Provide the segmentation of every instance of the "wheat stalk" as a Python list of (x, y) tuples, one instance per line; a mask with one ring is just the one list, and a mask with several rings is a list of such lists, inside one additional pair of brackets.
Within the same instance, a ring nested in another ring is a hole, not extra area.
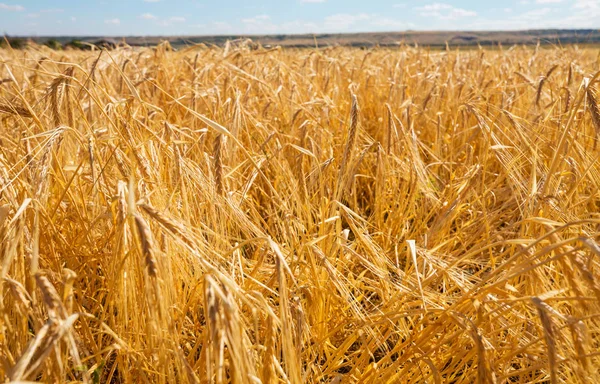
[(553, 312), (553, 311), (544, 301), (537, 297), (531, 299), (537, 309), (543, 329), (545, 342), (548, 349), (548, 362), (550, 374), (550, 382), (554, 384), (558, 382), (557, 375), (557, 359), (554, 326), (549, 314)]
[(156, 278), (158, 274), (158, 265), (155, 254), (154, 242), (152, 236), (152, 234), (148, 225), (144, 219), (140, 215), (135, 215), (134, 219), (136, 227), (139, 237), (141, 246), (142, 254), (144, 258), (144, 263), (149, 276), (153, 278)]
[(20, 106), (13, 104), (8, 104), (0, 103), (0, 113), (4, 113), (13, 114), (28, 118), (31, 118), (32, 116), (31, 112), (27, 109), (21, 106)]
[(546, 81), (555, 70), (558, 66), (559, 65), (554, 65), (548, 71), (545, 76), (542, 76), (539, 81), (536, 93), (536, 100), (535, 102), (536, 106), (539, 106), (540, 98), (541, 100), (542, 90), (544, 85)]
[(594, 129), (595, 127), (594, 145), (594, 149), (596, 148), (598, 137), (600, 134), (600, 107), (596, 99), (596, 96), (590, 84), (586, 87), (586, 97), (587, 97), (590, 114), (592, 121)]
[(215, 137), (213, 151), (214, 160), (213, 161), (213, 168), (214, 176), (216, 191), (218, 195), (223, 195), (224, 188), (223, 187), (223, 176), (222, 153), (222, 143), (223, 141), (221, 133)]
[(348, 177), (347, 170), (353, 154), (358, 130), (358, 116), (359, 114), (357, 96), (351, 93), (351, 99), (350, 124), (342, 157), (338, 178), (336, 200), (339, 200), (341, 196), (345, 191)]

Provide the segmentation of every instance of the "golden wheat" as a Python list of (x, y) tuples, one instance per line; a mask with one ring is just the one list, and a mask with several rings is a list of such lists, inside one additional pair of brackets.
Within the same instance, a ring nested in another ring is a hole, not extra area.
[(248, 41), (227, 44), (225, 48), (198, 46), (175, 51), (166, 42), (154, 48), (56, 52), (34, 45), (24, 52), (0, 50), (0, 127), (0, 379), (51, 382), (340, 383), (600, 382), (600, 215), (600, 172), (596, 140), (599, 130), (597, 50), (575, 46), (446, 51), (409, 47), (361, 49), (330, 47), (318, 49), (264, 49)]

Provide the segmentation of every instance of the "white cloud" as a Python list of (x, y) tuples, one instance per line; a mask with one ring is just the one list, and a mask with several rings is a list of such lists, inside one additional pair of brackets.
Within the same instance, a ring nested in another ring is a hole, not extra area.
[(596, 11), (600, 9), (600, 0), (576, 0), (574, 6), (574, 8), (579, 9), (596, 10)]
[(13, 11), (24, 11), (25, 9), (23, 6), (19, 5), (9, 5), (4, 3), (0, 3), (0, 10)]
[(158, 18), (154, 15), (149, 13), (145, 13), (139, 16), (141, 19), (150, 20), (154, 20)]
[(287, 22), (281, 25), (280, 26), (280, 31), (288, 33), (310, 33), (314, 32), (318, 30), (319, 26), (315, 23), (296, 20), (297, 21)]
[(260, 15), (250, 18), (245, 18), (240, 21), (245, 24), (256, 24), (270, 20), (270, 16), (266, 15)]
[(443, 3), (432, 3), (434, 4), (430, 4), (423, 6), (414, 8), (417, 10), (423, 12), (437, 12), (445, 10), (449, 10), (453, 8), (451, 5)]
[[(558, 28), (598, 28), (598, 20), (600, 20), (600, 0), (561, 0), (562, 8), (553, 5), (557, 0), (528, 0), (528, 6), (519, 6), (520, 0), (516, 0), (511, 7), (507, 7), (503, 1), (501, 6), (486, 9), (485, 14), (479, 14), (472, 8), (455, 6), (450, 0), (421, 0), (417, 4), (404, 0), (396, 0), (389, 3), (387, 12), (376, 13), (342, 12), (326, 16), (317, 21), (310, 21), (300, 19), (284, 22), (278, 20), (274, 15), (258, 14), (241, 17), (229, 23), (220, 22), (208, 22), (201, 25), (193, 25), (192, 20), (188, 20), (189, 24), (185, 24), (186, 29), (193, 28), (203, 34), (270, 34), (357, 32), (366, 31), (400, 31), (417, 27), (423, 27), (422, 20), (418, 23), (412, 24), (409, 15), (402, 15), (402, 11), (392, 13), (393, 8), (412, 10), (417, 15), (429, 18), (431, 23), (442, 28), (469, 30), (512, 30)], [(169, 23), (168, 19), (164, 19), (165, 24)], [(546, 2), (546, 5), (534, 5)], [(294, 0), (298, 3), (302, 0)]]
[(516, 30), (529, 29), (533, 29), (562, 28), (571, 29), (575, 27), (580, 28), (597, 28), (600, 17), (600, 0), (575, 0), (570, 10), (566, 10), (546, 7), (532, 10), (512, 16), (506, 19), (478, 19), (466, 26), (466, 28), (487, 30), (494, 29)]
[(554, 4), (563, 2), (563, 0), (536, 0), (535, 3), (538, 4)]
[(426, 17), (433, 17), (442, 20), (453, 20), (464, 17), (470, 17), (477, 16), (477, 13), (474, 11), (467, 10), (460, 8), (453, 7), (452, 5), (444, 3), (434, 3), (419, 7), (413, 8), (419, 12), (421, 16)]
[(112, 18), (114, 19), (110, 19), (104, 20), (104, 23), (107, 24), (119, 25), (120, 23), (120, 19), (116, 18)]
[(301, 3), (323, 3), (327, 0), (300, 0)]
[(209, 34), (213, 35), (224, 34), (228, 34), (233, 32), (233, 28), (230, 23), (220, 21), (216, 21), (208, 24), (200, 24), (192, 25), (195, 29), (200, 30), (202, 34)]
[(176, 23), (183, 23), (187, 20), (186, 19), (185, 17), (174, 16), (167, 19), (158, 21), (157, 24), (160, 26), (167, 27), (171, 26)]
[(477, 15), (476, 11), (471, 11), (459, 8), (454, 8), (448, 15), (443, 18), (453, 19), (461, 17), (472, 17)]
[(73, 22), (75, 22), (77, 20), (76, 17), (72, 17), (69, 19)]
[(258, 15), (254, 17), (242, 19), (241, 22), (244, 27), (244, 33), (255, 34), (281, 34), (304, 33), (313, 33), (323, 29), (318, 23), (308, 22), (301, 20), (295, 20), (286, 22), (279, 24), (273, 22), (269, 15)]
[(576, 26), (580, 28), (598, 28), (598, 20), (600, 20), (600, 0), (576, 0), (573, 6), (574, 11), (571, 16), (567, 17), (565, 21), (570, 23), (569, 27)]
[(371, 16), (362, 12), (361, 14), (336, 14), (325, 17), (324, 22), (324, 28), (327, 30), (339, 31), (343, 31), (349, 29), (353, 25), (361, 21), (370, 20)]
[(214, 27), (215, 27), (218, 29), (230, 29), (231, 27), (230, 23), (218, 21), (212, 23)]
[(518, 16), (517, 19), (534, 21), (539, 20), (546, 16), (547, 15), (552, 12), (552, 8), (546, 8), (535, 9), (524, 13)]
[[(243, 31), (235, 30), (236, 33), (260, 34), (287, 34), (310, 33), (329, 33), (359, 31), (384, 31), (399, 30), (414, 26), (413, 24), (404, 22), (397, 19), (390, 18), (382, 15), (362, 13), (354, 14), (345, 14), (341, 13), (331, 15), (326, 17), (320, 22), (310, 22), (303, 20), (293, 20), (288, 22), (280, 23), (274, 22), (269, 15), (258, 15), (253, 17), (241, 19), (240, 23), (243, 27)], [(210, 31), (209, 25), (198, 25), (195, 27)]]
[(401, 21), (383, 17), (385, 18), (373, 17), (369, 23), (371, 26), (384, 28), (388, 30), (406, 29), (407, 28), (415, 26), (410, 23), (406, 23)]
[(251, 18), (245, 18), (240, 21), (244, 25), (246, 33), (258, 34), (267, 33), (267, 34), (272, 33), (281, 32), (284, 25), (278, 25), (273, 23), (269, 15), (262, 14), (264, 15), (258, 15)]
[(38, 13), (30, 13), (25, 16), (28, 18), (39, 18), (40, 16), (40, 14)]
[(240, 19), (239, 22), (233, 25), (221, 22), (189, 25), (201, 34), (298, 34), (373, 31), (387, 31), (404, 30), (408, 28), (414, 28), (414, 24), (402, 21), (398, 19), (388, 17), (384, 15), (363, 13), (353, 14), (341, 14), (329, 15), (317, 23), (299, 19), (280, 23), (275, 22), (275, 20), (268, 15), (257, 15), (252, 17)]

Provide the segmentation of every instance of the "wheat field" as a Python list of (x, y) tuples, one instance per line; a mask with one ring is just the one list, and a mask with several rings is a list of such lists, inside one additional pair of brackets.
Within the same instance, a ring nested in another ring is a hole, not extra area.
[(600, 382), (600, 198), (598, 77), (600, 50), (574, 46), (452, 50), (437, 50), (408, 46), (364, 50), (339, 47), (304, 49), (265, 48), (239, 40), (223, 48), (198, 46), (175, 50), (165, 43), (153, 48), (122, 47), (112, 51), (53, 51), (43, 46), (0, 52), (0, 380), (11, 382), (166, 383), (451, 383)]

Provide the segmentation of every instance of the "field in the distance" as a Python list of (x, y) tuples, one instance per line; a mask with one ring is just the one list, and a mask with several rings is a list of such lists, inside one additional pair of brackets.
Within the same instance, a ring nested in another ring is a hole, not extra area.
[(141, 382), (330, 383), (453, 383), (598, 382), (600, 371), (600, 258), (599, 237), (600, 179), (598, 137), (600, 122), (596, 77), (600, 58), (598, 50), (568, 46), (560, 49), (530, 48), (432, 52), (422, 49), (250, 49), (243, 44), (172, 51), (165, 43), (157, 48), (86, 52), (31, 47), (24, 51), (0, 50), (0, 378), (12, 381), (137, 383)]
[[(391, 46), (396, 47), (401, 44), (435, 47), (443, 47), (447, 44), (452, 47), (507, 46), (518, 44), (530, 45), (543, 44), (560, 46), (566, 44), (596, 45), (600, 44), (600, 29), (547, 29), (545, 30), (498, 31), (420, 31), (322, 34), (271, 35), (189, 36), (124, 36), (108, 38), (115, 42), (124, 42), (133, 46), (152, 46), (167, 40), (173, 47), (180, 47), (198, 44), (215, 45), (223, 47), (228, 41), (251, 37), (254, 42), (264, 46), (299, 47), (310, 47), (347, 46), (360, 47)], [(93, 43), (107, 38), (100, 36), (32, 36), (33, 41), (40, 43), (47, 43), (50, 39), (62, 45), (74, 41)]]

